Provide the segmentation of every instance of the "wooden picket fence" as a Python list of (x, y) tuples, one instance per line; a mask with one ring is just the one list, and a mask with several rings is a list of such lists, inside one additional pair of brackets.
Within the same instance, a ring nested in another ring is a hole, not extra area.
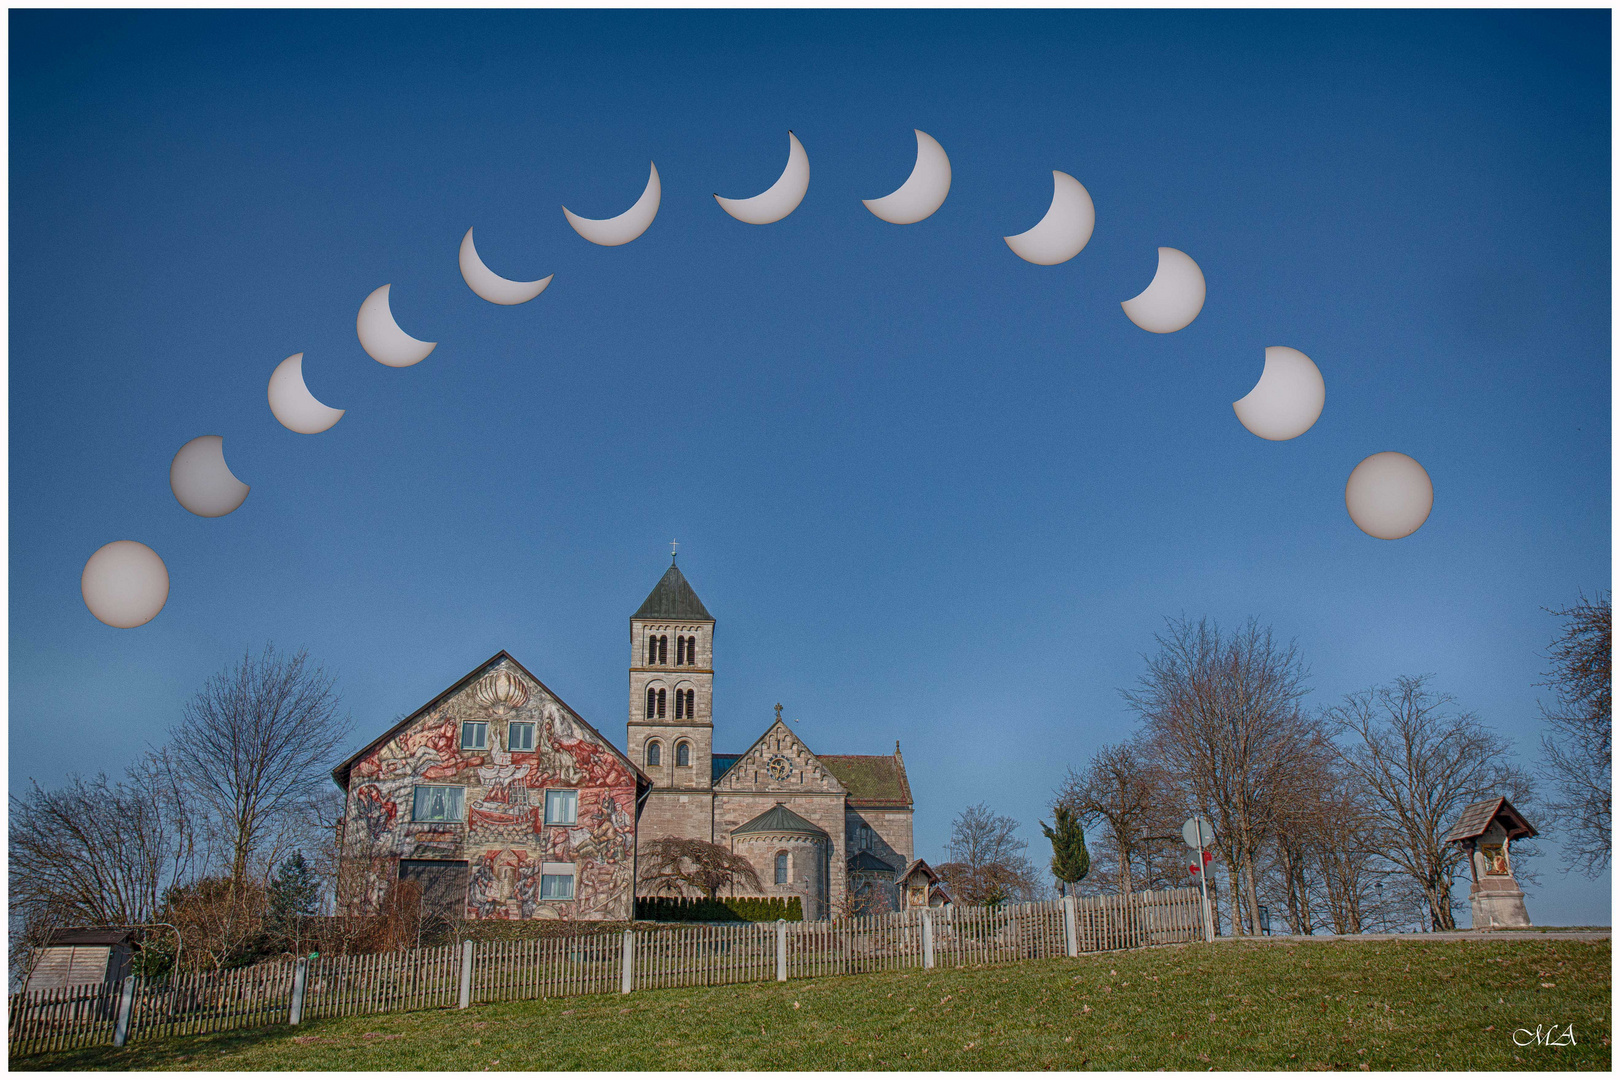
[(374, 954), (272, 962), (224, 973), (181, 975), (156, 983), (140, 979), (13, 994), (9, 997), (8, 1038), (12, 1059), (34, 1053), (333, 1017), (469, 1006), (476, 1003), (814, 977), (1018, 961), (1199, 940), (1203, 935), (1202, 903), (1196, 888), (1003, 906), (915, 909), (828, 922), (728, 924), (664, 924), (656, 929), (502, 942), (483, 942)]
[(23, 1046), (30, 1052), (59, 1051), (104, 1044), (112, 1042), (121, 983), (97, 983), (11, 994), (8, 999), (8, 1031), (11, 1054), (15, 1057)]
[(689, 925), (633, 934), (632, 988), (643, 989), (763, 981), (775, 978), (777, 923), (754, 923), (738, 925)]
[(623, 936), (619, 933), (599, 933), (578, 936), (522, 941), (476, 943), (472, 947), (469, 1004), (485, 1002), (584, 995), (613, 992), (620, 988)]

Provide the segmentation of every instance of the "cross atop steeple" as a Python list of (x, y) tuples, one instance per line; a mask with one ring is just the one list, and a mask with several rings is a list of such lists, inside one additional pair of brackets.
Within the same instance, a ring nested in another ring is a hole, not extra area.
[(672, 539), (671, 543), (672, 547), (671, 553), (672, 561), (672, 566), (675, 562), (677, 553), (676, 549), (678, 546), (678, 541)]
[(781, 723), (782, 719), (782, 710), (783, 706), (778, 702), (775, 706), (775, 719), (777, 723)]

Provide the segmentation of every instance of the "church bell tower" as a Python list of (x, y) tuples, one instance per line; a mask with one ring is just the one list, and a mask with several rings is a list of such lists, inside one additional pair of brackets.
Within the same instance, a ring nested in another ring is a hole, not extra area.
[(714, 620), (671, 558), (672, 564), (630, 620), (631, 656), (629, 683), (628, 754), (655, 784), (639, 831), (649, 839), (670, 835), (708, 838), (712, 828), (712, 704)]

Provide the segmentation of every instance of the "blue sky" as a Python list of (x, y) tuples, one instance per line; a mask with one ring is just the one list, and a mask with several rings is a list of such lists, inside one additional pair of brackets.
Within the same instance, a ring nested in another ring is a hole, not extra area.
[[(1259, 619), (1301, 647), (1317, 706), (1401, 674), (1423, 673), (1532, 756), (1552, 608), (1610, 586), (1610, 20), (1608, 12), (493, 13), (14, 12), (11, 24), (10, 782), (116, 768), (163, 732), (208, 675), (264, 642), (307, 649), (336, 673), (360, 743), (504, 647), (609, 737), (623, 743), (629, 617), (681, 543), (681, 566), (717, 619), (716, 749), (741, 751), (782, 703), (813, 750), (880, 754), (901, 740), (916, 798), (918, 854), (938, 858), (959, 809), (979, 800), (1020, 820), (1042, 859), (1037, 820), (1065, 771), (1133, 727), (1118, 690), (1135, 682), (1166, 616)], [(132, 632), (96, 623), (78, 595), (84, 560), (112, 539), (140, 539), (164, 557), (173, 585), (163, 613)], [(1342, 490), (1355, 463), (1384, 449), (1415, 456), (1436, 484), (1432, 517), (1407, 540), (1374, 541), (1347, 519)], [(1323, 370), (1328, 404), (1314, 429), (1284, 444), (1248, 435), (1229, 408), (1258, 378), (1266, 345), (1300, 348)], [(1057, 268), (1024, 264), (1002, 243), (1046, 212), (1054, 168), (1079, 178), (1098, 208), (1090, 245)], [(1160, 244), (1189, 252), (1209, 281), (1205, 310), (1185, 331), (1149, 335), (1118, 308), (1151, 281)], [(227, 462), (253, 493), (227, 518), (193, 518), (167, 491), (170, 457), (200, 434), (223, 434)], [(915, 127), (939, 139), (954, 165), (950, 198), (926, 222), (894, 227), (860, 205), (899, 186), (912, 166)], [(391, 370), (366, 357), (353, 333), (359, 302), (385, 282), (403, 329), (440, 346), (419, 366)], [(785, 162), (790, 128), (809, 152), (810, 192), (792, 216), (763, 228), (731, 220), (713, 202), (765, 190)], [(319, 437), (283, 430), (264, 402), (269, 372), (296, 351), (313, 394), (348, 414)], [(1559, 874), (1555, 839), (1529, 907), (1537, 922), (1608, 922), (1609, 883)], [(570, 230), (559, 209), (608, 218), (636, 201), (653, 160), (664, 184), (657, 221), (631, 245), (596, 248)], [(478, 300), (459, 278), (455, 249), (468, 226), (495, 272), (555, 282), (533, 303), (505, 309)]]

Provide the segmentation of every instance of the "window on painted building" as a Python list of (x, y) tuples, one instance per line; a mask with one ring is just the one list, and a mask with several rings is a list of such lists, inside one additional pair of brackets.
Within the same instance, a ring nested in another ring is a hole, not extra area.
[(565, 863), (542, 863), (540, 899), (545, 900), (571, 900), (575, 898), (575, 868), (573, 864)]
[(514, 722), (509, 724), (508, 731), (508, 750), (514, 752), (532, 752), (534, 748), (534, 723)]
[(545, 799), (545, 825), (577, 825), (577, 810), (578, 792), (573, 790), (548, 790)]
[(676, 746), (676, 759), (675, 764), (678, 766), (688, 766), (691, 764), (690, 759), (690, 743), (682, 742)]
[(775, 864), (774, 883), (780, 885), (788, 883), (788, 852), (778, 852), (775, 857)]
[(487, 722), (480, 722), (470, 721), (462, 723), (461, 741), (460, 748), (464, 750), (487, 750), (488, 728)]
[(457, 787), (430, 785), (417, 785), (414, 790), (412, 821), (458, 822), (463, 820), (463, 805), (464, 789)]
[(661, 764), (661, 744), (656, 741), (651, 741), (647, 744), (646, 753), (646, 761), (649, 766), (657, 766)]

